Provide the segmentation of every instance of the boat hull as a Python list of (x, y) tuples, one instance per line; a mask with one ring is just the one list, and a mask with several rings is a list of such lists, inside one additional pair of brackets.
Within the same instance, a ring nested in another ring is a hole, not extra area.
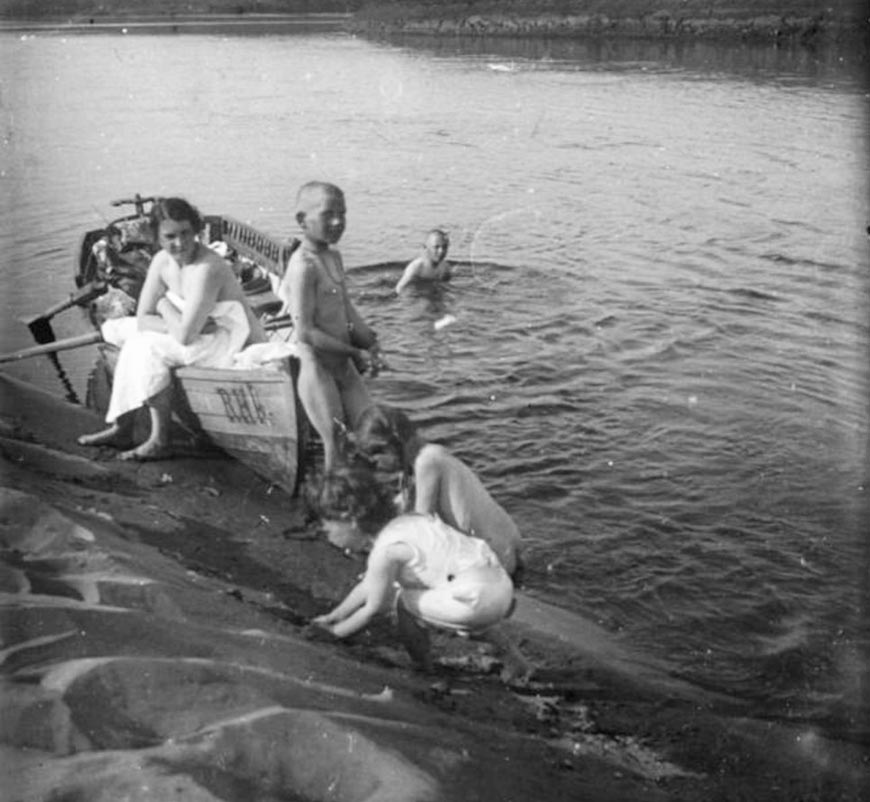
[(185, 420), (195, 421), (199, 429), (213, 444), (250, 468), (256, 473), (291, 494), (296, 494), (300, 477), (300, 418), (294, 386), (294, 372), (288, 359), (278, 370), (230, 370), (190, 367), (175, 369), (176, 397), (179, 415)]

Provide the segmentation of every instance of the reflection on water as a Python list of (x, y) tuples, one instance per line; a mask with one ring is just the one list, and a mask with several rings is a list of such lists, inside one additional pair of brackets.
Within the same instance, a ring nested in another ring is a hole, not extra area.
[[(866, 107), (851, 58), (829, 52), (685, 44), (502, 40), (407, 40), (379, 44), (340, 35), (235, 36), (226, 33), (200, 36), (1, 36), (5, 66), (23, 79), (4, 88), (0, 241), (4, 255), (2, 336), (11, 349), (31, 344), (20, 320), (69, 295), (77, 238), (110, 215), (109, 201), (134, 194), (185, 194), (206, 213), (231, 214), (281, 238), (296, 233), (291, 207), (297, 186), (314, 176), (334, 180), (348, 193), (348, 228), (341, 245), (359, 307), (381, 335), (390, 369), (371, 383), (375, 395), (409, 409), (428, 437), (443, 442), (474, 466), (520, 524), (528, 545), (529, 586), (664, 660), (672, 671), (756, 701), (759, 713), (846, 721), (859, 698), (864, 635), (859, 619), (868, 514), (865, 482), (868, 381), (867, 260)], [(433, 225), (449, 230), (456, 277), (448, 286), (394, 296), (394, 282)], [(49, 360), (31, 360), (12, 369), (55, 393), (68, 393)], [(94, 352), (87, 349), (60, 355), (70, 382), (81, 395)], [(58, 338), (81, 333), (85, 324), (74, 311), (51, 320)]]
[(436, 57), (493, 59), (523, 62), (512, 66), (517, 69), (552, 69), (649, 70), (656, 72), (677, 70), (694, 73), (701, 77), (716, 75), (744, 80), (767, 80), (785, 84), (804, 81), (814, 85), (830, 82), (841, 88), (850, 86), (859, 92), (867, 86), (867, 50), (856, 43), (841, 46), (811, 47), (797, 45), (720, 43), (695, 40), (592, 39), (499, 37), (435, 37), (419, 35), (393, 35), (383, 40), (394, 45), (431, 54)]

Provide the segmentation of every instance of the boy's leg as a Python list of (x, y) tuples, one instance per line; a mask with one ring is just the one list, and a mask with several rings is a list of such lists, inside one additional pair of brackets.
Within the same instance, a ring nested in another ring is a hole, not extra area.
[(361, 376), (353, 364), (348, 360), (347, 369), (341, 378), (339, 385), (341, 400), (345, 415), (344, 419), (349, 428), (353, 430), (363, 412), (374, 404), (373, 400)]
[(300, 399), (310, 422), (321, 438), (324, 445), (324, 472), (330, 471), (338, 460), (334, 420), (344, 420), (343, 407), (335, 379), (315, 358), (307, 355), (300, 358), (300, 369), (297, 387)]

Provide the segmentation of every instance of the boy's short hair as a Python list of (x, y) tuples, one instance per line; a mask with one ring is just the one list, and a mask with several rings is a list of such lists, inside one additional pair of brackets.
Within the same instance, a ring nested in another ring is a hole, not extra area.
[(168, 219), (178, 222), (189, 221), (195, 233), (201, 233), (204, 224), (202, 217), (198, 209), (184, 199), (179, 197), (156, 198), (150, 210), (150, 224), (155, 236), (158, 232), (160, 225), (163, 221)]
[(354, 519), (362, 531), (374, 535), (394, 516), (394, 508), (385, 490), (381, 488), (371, 470), (358, 465), (344, 464), (336, 467), (324, 475), (308, 490), (307, 501), (313, 512), (323, 520), (345, 520)]
[(368, 453), (374, 446), (385, 444), (392, 449), (399, 457), (403, 456), (406, 444), (415, 438), (417, 433), (416, 426), (401, 409), (384, 404), (374, 404), (366, 409), (360, 416), (355, 428), (353, 441), (356, 449), (364, 454)]
[(323, 181), (316, 180), (307, 182), (301, 186), (297, 193), (296, 202), (296, 213), (307, 213), (311, 206), (320, 199), (322, 195), (335, 195), (344, 197), (344, 193), (337, 185)]

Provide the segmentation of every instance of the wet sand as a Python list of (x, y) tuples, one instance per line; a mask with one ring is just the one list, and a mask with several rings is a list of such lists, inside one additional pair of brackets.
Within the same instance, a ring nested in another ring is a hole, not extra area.
[(344, 644), (311, 635), (306, 622), (341, 597), (364, 566), (327, 544), (296, 501), (220, 454), (189, 453), (171, 461), (137, 465), (115, 461), (111, 451), (78, 447), (74, 436), (100, 427), (92, 413), (0, 375), (0, 453), (2, 457), (0, 599), (2, 603), (2, 788), (11, 800), (85, 799), (514, 800), (858, 800), (869, 787), (866, 752), (857, 744), (827, 740), (804, 724), (753, 720), (747, 705), (672, 677), (643, 655), (632, 654), (592, 622), (524, 592), (509, 626), (540, 669), (527, 685), (507, 686), (499, 678), (499, 665), (480, 643), (446, 636), (435, 641), (436, 671), (428, 675), (414, 671), (385, 620)]

